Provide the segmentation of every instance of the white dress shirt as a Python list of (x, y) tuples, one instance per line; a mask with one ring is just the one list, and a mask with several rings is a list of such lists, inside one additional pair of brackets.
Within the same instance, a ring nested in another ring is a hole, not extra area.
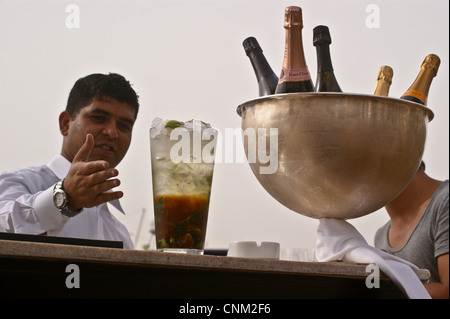
[[(39, 234), (46, 233), (50, 236), (82, 238), (87, 239), (121, 241), (125, 249), (133, 249), (133, 243), (125, 226), (117, 220), (109, 210), (106, 203), (90, 208), (85, 208), (83, 212), (71, 218), (62, 215), (53, 203), (53, 189), (55, 184), (66, 176), (71, 164), (64, 156), (59, 155), (46, 165), (12, 170), (0, 174), (0, 231), (6, 232), (30, 234)], [(115, 200), (107, 203), (112, 205), (121, 212), (124, 213), (119, 201)]]

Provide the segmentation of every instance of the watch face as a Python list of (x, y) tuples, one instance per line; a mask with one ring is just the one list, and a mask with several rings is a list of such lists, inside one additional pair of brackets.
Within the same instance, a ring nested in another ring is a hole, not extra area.
[(64, 194), (60, 192), (56, 192), (54, 195), (54, 198), (53, 198), (55, 206), (59, 208), (60, 206), (61, 208), (64, 203), (65, 199), (64, 197)]

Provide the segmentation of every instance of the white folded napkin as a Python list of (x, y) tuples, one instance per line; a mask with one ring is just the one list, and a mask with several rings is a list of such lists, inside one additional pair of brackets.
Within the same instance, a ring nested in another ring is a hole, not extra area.
[(356, 229), (356, 228), (343, 219), (324, 218), (319, 221), (317, 233), (318, 238), (315, 249), (316, 259), (321, 262), (334, 261), (341, 260), (345, 262), (362, 263), (373, 263), (377, 265), (383, 273), (389, 277), (410, 299), (431, 299), (429, 294), (413, 269), (419, 269), (414, 264), (370, 246), (363, 237)]

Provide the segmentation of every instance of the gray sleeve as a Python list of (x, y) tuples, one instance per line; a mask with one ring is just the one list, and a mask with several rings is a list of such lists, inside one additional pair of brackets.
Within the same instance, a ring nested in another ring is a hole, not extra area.
[(443, 199), (439, 206), (439, 212), (436, 216), (437, 220), (436, 219), (435, 242), (435, 250), (434, 255), (437, 259), (437, 257), (443, 254), (449, 253), (449, 202), (448, 191), (446, 195)]

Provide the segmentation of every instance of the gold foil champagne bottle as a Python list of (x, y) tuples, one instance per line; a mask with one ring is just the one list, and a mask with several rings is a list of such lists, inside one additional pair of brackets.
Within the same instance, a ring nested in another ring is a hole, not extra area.
[(290, 6), (285, 9), (284, 27), (285, 29), (285, 51), (282, 69), (278, 84), (275, 93), (278, 94), (283, 93), (306, 92), (310, 92), (314, 91), (314, 88), (308, 68), (305, 60), (302, 39), (302, 30), (303, 26), (302, 15), (302, 10), (300, 7)]
[(376, 81), (376, 85), (374, 90), (373, 95), (386, 96), (390, 95), (389, 94), (389, 90), (392, 82), (393, 74), (393, 69), (389, 66), (384, 65), (380, 67)]
[(421, 68), (415, 80), (410, 87), (400, 98), (403, 99), (426, 105), (430, 86), (433, 79), (436, 75), (440, 64), (440, 59), (437, 55), (433, 54), (428, 54), (425, 58), (421, 66)]

